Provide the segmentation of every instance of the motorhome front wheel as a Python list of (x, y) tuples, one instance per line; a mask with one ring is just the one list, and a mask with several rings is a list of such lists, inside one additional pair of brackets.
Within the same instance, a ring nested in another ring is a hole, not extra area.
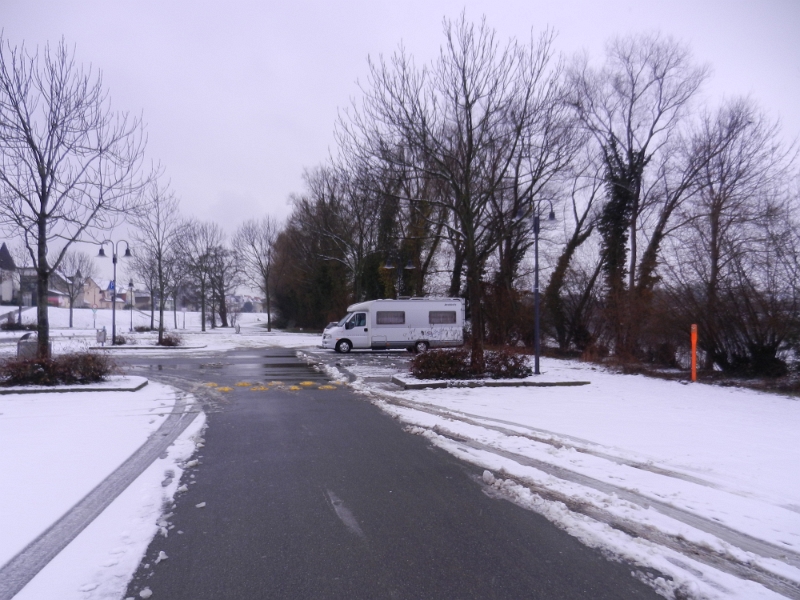
[(351, 349), (351, 343), (347, 340), (340, 340), (336, 345), (335, 350), (340, 353), (349, 353)]
[(415, 351), (418, 353), (424, 352), (428, 350), (429, 346), (428, 342), (424, 341), (418, 341), (415, 345)]

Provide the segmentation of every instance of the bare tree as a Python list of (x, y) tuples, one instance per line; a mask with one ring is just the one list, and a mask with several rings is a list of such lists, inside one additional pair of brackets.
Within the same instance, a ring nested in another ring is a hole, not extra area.
[(164, 309), (174, 275), (176, 263), (173, 256), (178, 252), (179, 230), (181, 223), (179, 212), (179, 201), (166, 186), (161, 186), (154, 179), (147, 188), (146, 203), (129, 218), (136, 229), (134, 236), (138, 247), (142, 248), (151, 262), (155, 277), (155, 295), (158, 300), (159, 323), (158, 330), (158, 345), (162, 344), (164, 332)]
[[(571, 205), (569, 210), (570, 218), (565, 220), (566, 243), (557, 261), (544, 294), (545, 308), (561, 351), (567, 351), (573, 343), (583, 349), (591, 342), (585, 315), (602, 263), (595, 263), (595, 268), (588, 277), (575, 277), (570, 271), (573, 267), (573, 260), (581, 247), (589, 239), (596, 227), (596, 206), (604, 188), (601, 161), (592, 153), (585, 156), (573, 166), (569, 191)], [(576, 285), (577, 281), (583, 282), (584, 286)], [(572, 275), (572, 286), (567, 280)]]
[(240, 282), (240, 270), (237, 255), (222, 243), (211, 248), (208, 262), (212, 309), (211, 313), (212, 321), (212, 327), (216, 327), (215, 311), (220, 316), (220, 327), (229, 327), (229, 309), (227, 301), (229, 295), (233, 293)]
[[(587, 130), (594, 138), (603, 157), (608, 199), (599, 217), (597, 227), (602, 239), (603, 270), (606, 278), (608, 318), (613, 324), (615, 351), (620, 354), (633, 352), (637, 336), (631, 332), (642, 319), (635, 298), (651, 290), (656, 280), (654, 273), (661, 244), (675, 210), (688, 194), (699, 170), (693, 146), (682, 138), (684, 118), (694, 97), (707, 76), (707, 69), (695, 66), (688, 50), (672, 40), (657, 34), (614, 39), (608, 46), (605, 66), (600, 70), (591, 69), (585, 61), (573, 70), (571, 80), (573, 91), (572, 104)], [(639, 244), (644, 225), (648, 225), (646, 250), (640, 255)]]
[[(224, 235), (222, 230), (216, 223), (202, 222), (195, 219), (185, 221), (181, 228), (180, 245), (185, 261), (186, 268), (198, 284), (201, 309), (201, 329), (205, 332), (206, 324), (206, 311), (209, 298), (215, 293), (212, 280), (215, 264), (214, 260), (216, 249), (223, 247)], [(213, 318), (213, 312), (213, 308), (211, 312)]]
[(764, 353), (768, 347), (772, 357), (792, 330), (793, 318), (783, 314), (782, 325), (769, 330), (779, 319), (765, 317), (771, 314), (781, 315), (796, 293), (790, 286), (795, 279), (788, 266), (797, 259), (791, 231), (793, 222), (791, 194), (788, 187), (795, 173), (796, 150), (782, 143), (779, 124), (771, 121), (750, 101), (736, 100), (725, 104), (716, 114), (704, 116), (701, 129), (708, 155), (702, 164), (697, 191), (683, 208), (681, 217), (687, 224), (676, 237), (669, 275), (674, 285), (679, 311), (701, 326), (700, 346), (706, 353), (706, 368), (717, 366), (727, 371), (735, 371), (748, 362), (750, 353)]
[(320, 256), (323, 260), (341, 263), (347, 271), (353, 301), (363, 300), (362, 285), (364, 272), (368, 259), (377, 249), (381, 230), (380, 226), (381, 210), (379, 200), (363, 182), (363, 173), (355, 173), (339, 165), (330, 165), (307, 171), (304, 175), (307, 190), (305, 194), (293, 196), (294, 217), (305, 228), (327, 241), (317, 248), (325, 253)]
[[(401, 49), (388, 62), (371, 63), (370, 89), (366, 90), (362, 112), (353, 111), (351, 124), (342, 123), (340, 135), (360, 147), (360, 152), (384, 160), (393, 160), (416, 171), (419, 176), (440, 181), (447, 191), (440, 202), (452, 216), (445, 223), (463, 250), (472, 327), (471, 363), (475, 373), (484, 371), (484, 323), (481, 305), (483, 267), (500, 240), (496, 199), (512, 177), (516, 159), (524, 147), (526, 137), (537, 131), (535, 120), (553, 99), (550, 92), (555, 84), (551, 67), (552, 35), (548, 33), (526, 45), (511, 41), (502, 46), (485, 22), (473, 26), (463, 16), (456, 22), (444, 21), (445, 44), (437, 61), (430, 68), (416, 69), (412, 59)], [(386, 152), (386, 148), (400, 148), (397, 152)]]
[[(42, 52), (29, 53), (24, 46), (17, 49), (0, 37), (0, 223), (12, 234), (23, 238), (37, 276), (38, 354), (43, 357), (49, 355), (49, 329), (47, 297), (50, 274), (58, 268), (72, 243), (85, 237), (93, 230), (110, 228), (117, 217), (131, 208), (137, 199), (139, 167), (144, 147), (141, 120), (110, 109), (100, 76), (81, 68), (63, 41), (54, 48), (47, 45)], [(48, 256), (48, 247), (56, 241), (63, 246), (60, 252)]]
[(272, 217), (268, 215), (260, 219), (251, 219), (242, 224), (236, 233), (233, 240), (233, 249), (238, 258), (243, 272), (251, 284), (263, 292), (266, 304), (268, 331), (271, 331), (272, 322), (271, 313), (271, 276), (273, 265), (274, 246), (279, 232), (277, 221)]
[(150, 305), (150, 330), (155, 329), (155, 319), (156, 291), (158, 288), (158, 272), (156, 259), (149, 248), (145, 247), (136, 252), (129, 261), (127, 268), (128, 274), (132, 281), (138, 281), (144, 283), (149, 293)]
[(85, 253), (80, 251), (70, 250), (64, 256), (59, 270), (63, 275), (65, 286), (65, 290), (69, 299), (69, 327), (73, 328), (73, 307), (78, 298), (84, 290), (86, 282), (90, 279), (95, 278), (97, 274), (97, 267), (92, 257)]

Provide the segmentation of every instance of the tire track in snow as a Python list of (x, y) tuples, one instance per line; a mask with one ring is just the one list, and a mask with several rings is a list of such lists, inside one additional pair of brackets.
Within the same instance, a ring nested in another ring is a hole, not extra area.
[[(554, 491), (546, 486), (535, 484), (528, 480), (520, 480), (506, 474), (505, 478), (530, 489), (546, 500), (562, 502), (571, 510), (607, 524), (633, 537), (638, 537), (669, 548), (703, 563), (740, 578), (752, 580), (775, 592), (795, 600), (800, 600), (800, 585), (753, 564), (747, 564), (681, 537), (665, 533), (651, 526), (620, 517), (589, 504), (577, 501), (573, 498)], [(685, 524), (713, 535), (741, 549), (763, 557), (778, 560), (796, 567), (800, 567), (800, 557), (791, 552), (680, 509), (599, 480), (542, 461), (495, 448), (470, 439), (462, 438), (451, 433), (443, 433), (434, 429), (437, 434), (462, 446), (504, 457), (523, 465), (533, 467), (557, 478), (595, 489), (607, 494), (613, 494), (622, 499), (646, 508), (651, 508)], [(491, 494), (505, 499), (501, 491), (491, 488)], [(455, 454), (465, 460), (466, 456)]]
[(193, 409), (193, 405), (187, 403), (187, 394), (179, 393), (172, 411), (158, 429), (150, 435), (143, 445), (121, 465), (58, 520), (9, 561), (0, 568), (0, 600), (10, 600), (43, 568), (88, 526), (98, 516), (147, 468), (164, 452), (191, 423), (200, 411)]
[[(800, 569), (800, 554), (794, 551), (751, 536), (714, 521), (652, 498), (643, 496), (621, 487), (533, 458), (503, 450), (446, 432), (442, 433), (433, 428), (438, 434), (474, 448), (500, 455), (527, 466), (531, 466), (556, 477), (609, 494), (615, 494), (619, 497), (645, 507), (650, 507), (674, 519), (711, 534), (741, 549), (764, 557), (782, 561)], [(391, 399), (388, 403), (456, 420), (495, 431), (511, 436), (520, 436), (557, 447), (570, 448), (624, 465), (649, 471), (659, 475), (675, 478), (717, 489), (718, 487), (703, 480), (671, 471), (579, 447), (574, 447), (555, 440), (534, 436), (481, 422), (483, 417), (470, 415), (481, 420), (470, 419), (448, 410), (442, 410), (408, 401), (400, 401)], [(512, 424), (530, 429), (526, 426)]]

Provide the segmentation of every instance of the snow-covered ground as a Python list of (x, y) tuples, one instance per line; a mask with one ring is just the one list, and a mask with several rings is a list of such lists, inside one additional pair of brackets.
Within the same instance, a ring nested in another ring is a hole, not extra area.
[[(152, 332), (139, 333), (130, 331), (130, 311), (116, 311), (116, 333), (126, 338), (126, 345), (112, 348), (106, 342), (105, 349), (113, 353), (126, 353), (135, 352), (139, 355), (160, 354), (177, 351), (182, 353), (211, 354), (236, 348), (255, 348), (272, 345), (280, 345), (286, 347), (308, 347), (319, 344), (319, 335), (289, 334), (278, 331), (266, 332), (266, 315), (259, 313), (241, 313), (236, 317), (242, 333), (236, 335), (233, 328), (207, 328), (206, 332), (201, 331), (200, 312), (177, 312), (177, 327), (174, 327), (174, 316), (172, 312), (165, 313), (165, 327), (170, 334), (177, 334), (183, 341), (182, 348), (178, 350), (156, 347), (157, 334)], [(106, 327), (108, 343), (110, 342), (112, 329), (112, 313), (110, 309), (97, 311), (95, 315), (91, 309), (73, 309), (73, 327), (69, 329), (69, 310), (51, 307), (48, 312), (54, 354), (97, 348), (96, 333), (98, 329)], [(16, 354), (16, 342), (26, 331), (0, 331), (0, 358)], [(150, 312), (133, 311), (133, 327), (150, 325)], [(36, 319), (35, 308), (25, 308), (23, 314), (23, 323), (33, 323)]]
[[(621, 375), (584, 363), (543, 359), (543, 380), (592, 382), (588, 386), (540, 388), (457, 388), (404, 391), (386, 382), (404, 363), (399, 354), (377, 361), (353, 353), (347, 360), (316, 348), (320, 336), (264, 331), (262, 315), (240, 315), (241, 334), (228, 329), (199, 332), (199, 317), (187, 312), (187, 330), (180, 330), (188, 347), (177, 352), (204, 355), (236, 348), (279, 346), (298, 349), (311, 360), (324, 363), (333, 378), (342, 378), (341, 364), (358, 377), (351, 387), (442, 449), (478, 466), (487, 492), (540, 513), (587, 544), (637, 565), (633, 572), (668, 598), (800, 598), (800, 400), (742, 389), (655, 380), (643, 376)], [(0, 496), (0, 565), (98, 482), (152, 432), (171, 405), (171, 389), (152, 385), (137, 393), (125, 393), (111, 406), (87, 394), (61, 395), (0, 396), (0, 479), (13, 493)], [(191, 454), (198, 432), (188, 431), (166, 459), (159, 460), (25, 588), (18, 598), (60, 597), (84, 600), (117, 597), (156, 530), (162, 503), (167, 503), (175, 489), (160, 487), (166, 469), (180, 477), (180, 464)], [(76, 329), (54, 329), (56, 351), (94, 345), (90, 310), (78, 317), (76, 310)], [(99, 460), (84, 443), (92, 439), (115, 452)], [(0, 352), (13, 352), (10, 334), (0, 334)], [(65, 311), (51, 309), (51, 323), (65, 325)], [(110, 327), (110, 311), (98, 311), (97, 326)], [(134, 335), (137, 346), (152, 344), (153, 334)], [(154, 347), (136, 352), (163, 353), (176, 351)]]

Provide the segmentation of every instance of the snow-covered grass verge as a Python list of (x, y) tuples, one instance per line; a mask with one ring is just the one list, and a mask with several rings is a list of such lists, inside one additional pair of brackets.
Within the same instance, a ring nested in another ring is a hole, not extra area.
[[(135, 452), (160, 426), (171, 412), (176, 401), (176, 389), (152, 382), (138, 391), (11, 394), (0, 396), (0, 479), (3, 491), (0, 498), (0, 567), (60, 518)], [(179, 464), (195, 450), (194, 438), (205, 419), (200, 415), (170, 448), (167, 457), (156, 461), (14, 598), (119, 598), (154, 533), (158, 516), (175, 491), (182, 471)], [(173, 472), (173, 481), (162, 488), (167, 470)]]
[[(117, 311), (117, 334), (125, 337), (128, 344), (116, 348), (106, 344), (103, 351), (128, 355), (135, 350), (137, 356), (172, 354), (212, 355), (234, 349), (251, 348), (256, 349), (268, 346), (280, 346), (290, 348), (304, 348), (318, 346), (322, 340), (320, 334), (287, 333), (276, 330), (266, 332), (266, 315), (261, 313), (243, 313), (238, 315), (239, 335), (232, 327), (201, 330), (199, 313), (187, 312), (184, 326), (183, 313), (178, 313), (178, 326), (174, 327), (172, 314), (167, 315), (165, 322), (168, 332), (181, 336), (184, 346), (175, 348), (156, 346), (157, 332), (130, 332), (129, 312)], [(69, 309), (50, 307), (48, 313), (53, 351), (57, 354), (84, 351), (97, 346), (96, 330), (105, 326), (109, 343), (111, 338), (112, 324), (111, 310), (98, 310), (95, 316), (90, 309), (74, 309), (73, 314), (73, 328), (69, 328)], [(0, 332), (0, 358), (16, 354), (16, 342), (25, 332)], [(134, 327), (141, 325), (149, 326), (149, 313), (134, 311)], [(36, 320), (34, 309), (26, 309), (24, 321)]]
[(131, 455), (161, 424), (172, 409), (176, 393), (168, 386), (152, 383), (137, 392), (97, 392), (14, 394), (0, 396), (0, 479), (6, 492), (0, 495), (0, 565), (7, 561), (66, 512)]
[(66, 548), (32, 579), (14, 600), (39, 600), (45, 598), (58, 598), (62, 600), (118, 600), (123, 597), (129, 582), (154, 537), (179, 534), (168, 521), (174, 497), (184, 470), (182, 466), (201, 443), (205, 416), (200, 414), (169, 449), (166, 457), (156, 460), (129, 487)]

